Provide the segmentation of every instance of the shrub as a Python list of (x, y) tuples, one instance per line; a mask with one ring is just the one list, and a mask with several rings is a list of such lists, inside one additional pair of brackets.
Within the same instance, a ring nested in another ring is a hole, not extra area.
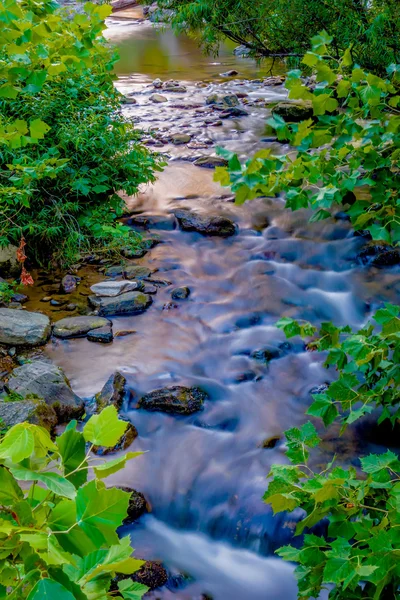
[(0, 182), (0, 211), (2, 218), (0, 244), (16, 243), (23, 235), (28, 243), (29, 254), (42, 261), (53, 252), (62, 264), (75, 260), (78, 252), (89, 245), (104, 246), (123, 236), (125, 245), (137, 245), (139, 238), (131, 236), (129, 228), (115, 224), (115, 219), (122, 214), (123, 202), (117, 192), (136, 193), (140, 184), (153, 179), (153, 170), (159, 168), (159, 161), (138, 143), (139, 135), (120, 113), (120, 96), (113, 86), (112, 70), (116, 57), (102, 37), (104, 18), (112, 11), (108, 5), (85, 4), (83, 12), (71, 14), (50, 0), (8, 0), (0, 6)]
[[(118, 489), (105, 487), (104, 479), (125, 466), (126, 462), (142, 452), (130, 452), (106, 463), (91, 455), (92, 446), (114, 447), (127, 429), (127, 423), (119, 420), (115, 407), (108, 407), (99, 414), (91, 417), (80, 432), (75, 421), (71, 421), (63, 433), (53, 441), (47, 431), (41, 427), (27, 423), (17, 424), (7, 431), (0, 443), (0, 598), (39, 600), (46, 598), (58, 598), (62, 600), (86, 600), (115, 597), (115, 592), (109, 592), (112, 579), (118, 573), (128, 576), (140, 568), (144, 562), (131, 557), (130, 536), (119, 539), (116, 531), (127, 515), (130, 494)], [(140, 599), (148, 588), (128, 578), (117, 583), (120, 595), (127, 599)], [(88, 481), (89, 469), (93, 477)]]

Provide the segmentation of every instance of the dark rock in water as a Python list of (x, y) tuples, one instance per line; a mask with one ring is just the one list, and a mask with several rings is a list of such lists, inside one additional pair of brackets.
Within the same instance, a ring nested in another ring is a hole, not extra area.
[(143, 247), (134, 249), (126, 248), (122, 248), (121, 250), (121, 254), (126, 258), (131, 259), (142, 258), (147, 253), (147, 249)]
[(239, 106), (240, 102), (238, 96), (235, 94), (229, 94), (225, 96), (222, 99), (223, 104), (228, 107), (234, 107)]
[(261, 362), (267, 363), (274, 359), (280, 358), (282, 354), (278, 348), (271, 346), (267, 346), (260, 349), (253, 351), (250, 356), (254, 359)]
[(13, 295), (11, 299), (13, 302), (17, 302), (22, 304), (26, 303), (29, 299), (29, 297), (25, 294), (19, 293), (17, 293)]
[(102, 343), (105, 344), (113, 342), (113, 334), (111, 325), (108, 326), (102, 327), (88, 332), (87, 339), (92, 342)]
[(153, 295), (157, 293), (157, 288), (155, 285), (147, 284), (144, 287), (144, 293)]
[(216, 167), (223, 167), (228, 165), (228, 161), (221, 157), (207, 156), (203, 156), (194, 161), (194, 165), (199, 167), (212, 169)]
[(72, 390), (62, 370), (52, 363), (37, 360), (31, 363), (27, 363), (15, 369), (12, 373), (7, 383), (7, 388), (19, 394), (25, 399), (30, 399), (30, 397), (43, 400), (47, 405), (52, 407), (57, 415), (60, 422), (65, 422), (73, 418), (80, 418), (84, 412), (84, 403)]
[(11, 427), (19, 423), (28, 422), (32, 424), (40, 425), (50, 432), (53, 432), (58, 422), (57, 415), (53, 408), (42, 401), (38, 400), (21, 400), (23, 401), (3, 402), (0, 401), (0, 418), (6, 427)]
[(177, 85), (170, 85), (172, 86), (165, 85), (163, 89), (164, 89), (165, 92), (184, 93), (187, 91), (187, 88), (183, 86)]
[(206, 105), (211, 105), (215, 104), (219, 102), (219, 96), (215, 93), (210, 95), (206, 98)]
[(103, 316), (108, 315), (139, 314), (145, 311), (152, 304), (152, 297), (141, 292), (134, 292), (128, 292), (116, 297), (101, 297), (97, 298), (99, 315)]
[(220, 118), (223, 119), (233, 117), (249, 116), (249, 112), (239, 107), (235, 107), (228, 108), (220, 113)]
[(169, 310), (178, 309), (178, 305), (171, 302), (170, 302), (163, 304), (163, 310)]
[(64, 306), (67, 303), (64, 301), (60, 301), (56, 299), (52, 298), (50, 301), (50, 305), (56, 307)]
[(118, 490), (119, 489), (130, 494), (128, 509), (128, 514), (125, 520), (124, 519), (124, 524), (130, 524), (139, 519), (142, 515), (148, 511), (147, 503), (146, 499), (143, 494), (131, 488), (122, 486), (118, 486)]
[(40, 313), (10, 309), (8, 308), (0, 308), (0, 343), (13, 346), (32, 346), (46, 343), (51, 331), (50, 321), (48, 317)]
[(175, 215), (180, 225), (181, 229), (188, 231), (196, 231), (204, 235), (227, 237), (234, 235), (236, 232), (235, 224), (228, 218), (220, 216), (200, 215), (185, 209), (175, 210)]
[(333, 215), (334, 219), (338, 221), (346, 221), (350, 222), (351, 220), (350, 216), (346, 212), (342, 211), (339, 211)]
[(150, 276), (152, 272), (149, 268), (139, 265), (133, 265), (127, 266), (124, 270), (124, 274), (126, 279), (133, 280), (140, 280)]
[(172, 299), (175, 300), (180, 300), (188, 298), (190, 294), (190, 290), (188, 287), (184, 286), (183, 287), (179, 287), (172, 290), (171, 295)]
[(388, 245), (371, 242), (358, 253), (357, 258), (358, 263), (367, 264), (380, 268), (388, 267), (396, 265), (400, 263), (400, 250), (394, 248)]
[(62, 279), (60, 286), (60, 292), (67, 294), (71, 293), (75, 291), (77, 287), (77, 280), (73, 275), (67, 274)]
[(243, 382), (251, 381), (259, 379), (258, 378), (257, 374), (250, 370), (245, 372), (237, 374), (232, 381), (236, 384), (245, 383)]
[(281, 439), (280, 436), (273, 436), (268, 438), (263, 441), (262, 446), (264, 448), (269, 448), (271, 449), (276, 447), (280, 440)]
[(123, 104), (132, 105), (137, 104), (137, 100), (133, 97), (129, 96), (124, 96), (126, 97), (123, 97), (121, 101), (122, 101)]
[(168, 99), (164, 96), (160, 94), (156, 93), (154, 94), (152, 94), (149, 99), (154, 103), (161, 103), (168, 102)]
[(378, 254), (377, 256), (372, 259), (371, 264), (373, 266), (381, 268), (386, 267), (397, 265), (400, 263), (400, 251), (393, 249), (394, 250), (389, 250)]
[(93, 446), (93, 452), (99, 455), (107, 455), (112, 454), (119, 451), (126, 450), (131, 445), (138, 435), (138, 433), (135, 427), (132, 423), (128, 422), (128, 426), (126, 431), (119, 441), (115, 446), (111, 448), (100, 446)]
[(112, 266), (108, 268), (107, 268), (104, 273), (106, 277), (115, 277), (122, 276), (124, 271), (124, 268), (121, 266)]
[(313, 117), (313, 108), (311, 102), (307, 101), (298, 102), (293, 102), (283, 101), (285, 102), (280, 102), (272, 108), (272, 113), (281, 117), (286, 121), (293, 122), (298, 122), (309, 119)]
[(122, 406), (125, 390), (126, 378), (119, 372), (117, 371), (110, 376), (100, 392), (95, 395), (96, 406), (99, 412), (108, 406), (112, 405), (119, 411)]
[(168, 576), (167, 572), (161, 563), (154, 561), (147, 561), (137, 572), (132, 575), (132, 579), (137, 582), (142, 584), (148, 587), (152, 590), (159, 588), (165, 585), (168, 580)]
[(238, 71), (232, 69), (226, 72), (220, 74), (221, 77), (233, 77), (238, 75), (239, 74)]
[(208, 398), (207, 394), (197, 387), (189, 388), (181, 386), (175, 386), (158, 389), (143, 396), (138, 403), (138, 408), (142, 408), (151, 411), (157, 411), (175, 414), (189, 415), (202, 409), (204, 401)]
[(189, 143), (192, 137), (190, 134), (186, 134), (182, 133), (183, 134), (174, 134), (170, 137), (171, 141), (174, 145), (183, 145)]
[(111, 327), (111, 322), (107, 319), (96, 316), (77, 316), (75, 317), (67, 317), (60, 320), (54, 324), (53, 333), (55, 336), (63, 339), (78, 337), (86, 335), (90, 331), (105, 327)]

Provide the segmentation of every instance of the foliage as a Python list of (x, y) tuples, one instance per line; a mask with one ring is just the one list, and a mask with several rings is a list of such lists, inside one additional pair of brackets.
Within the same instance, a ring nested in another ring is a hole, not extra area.
[[(110, 406), (87, 422), (82, 432), (78, 431), (76, 421), (71, 421), (63, 433), (53, 441), (47, 431), (41, 427), (27, 423), (18, 424), (7, 431), (0, 443), (0, 598), (39, 600), (56, 597), (62, 600), (94, 600), (114, 597), (116, 592), (109, 592), (111, 582), (116, 573), (131, 575), (144, 563), (131, 557), (132, 552), (129, 536), (119, 539), (116, 531), (127, 515), (129, 494), (115, 488), (107, 488), (102, 479), (122, 468), (126, 461), (142, 453), (134, 451), (105, 464), (90, 456), (94, 445), (115, 446), (128, 425), (119, 420), (116, 409)], [(122, 597), (140, 599), (147, 588), (128, 579), (118, 584)], [(89, 468), (94, 478), (88, 481)]]
[(391, 450), (379, 455), (370, 455), (361, 459), (361, 473), (354, 468), (346, 469), (329, 464), (323, 472), (314, 472), (307, 464), (310, 448), (315, 447), (319, 441), (315, 427), (309, 421), (300, 429), (286, 431), (289, 459), (297, 465), (274, 465), (269, 476), (273, 478), (264, 497), (265, 501), (271, 504), (275, 513), (300, 507), (305, 511), (305, 516), (297, 525), (295, 535), (299, 535), (323, 519), (327, 521), (324, 535), (305, 534), (300, 549), (290, 545), (279, 549), (278, 554), (286, 560), (297, 562), (298, 599), (317, 598), (324, 587), (330, 589), (329, 599), (340, 600), (366, 599), (373, 600), (395, 600), (398, 596), (400, 581), (400, 460)]
[(352, 42), (354, 59), (363, 66), (374, 71), (381, 71), (387, 64), (400, 61), (400, 6), (397, 0), (262, 0), (255, 2), (248, 0), (159, 0), (158, 5), (164, 9), (172, 9), (171, 13), (163, 12), (161, 16), (169, 19), (178, 31), (184, 30), (197, 38), (207, 50), (216, 51), (220, 42), (226, 37), (262, 56), (281, 55), (303, 55), (308, 47), (310, 37), (325, 29), (333, 38), (332, 53), (337, 58)]
[(3, 303), (8, 304), (12, 299), (18, 288), (16, 281), (8, 282), (4, 280), (0, 282), (0, 303)]
[(400, 417), (400, 371), (398, 367), (400, 360), (400, 307), (388, 304), (383, 308), (379, 309), (373, 317), (376, 325), (370, 323), (354, 333), (350, 327), (336, 327), (331, 323), (322, 323), (319, 331), (309, 323), (300, 323), (288, 318), (281, 319), (277, 324), (285, 333), (288, 338), (297, 335), (304, 337), (317, 334), (317, 339), (308, 343), (308, 349), (328, 352), (325, 364), (327, 368), (334, 366), (338, 372), (338, 379), (331, 384), (326, 392), (313, 395), (314, 402), (307, 411), (308, 415), (322, 418), (325, 426), (329, 425), (340, 415), (344, 430), (347, 424), (351, 424), (363, 416), (371, 413), (374, 408), (382, 408), (378, 424), (389, 418), (393, 426)]
[(280, 141), (286, 141), (294, 148), (293, 152), (277, 155), (271, 148), (260, 151), (243, 166), (236, 155), (225, 151), (220, 152), (230, 160), (228, 170), (219, 167), (215, 177), (224, 185), (232, 185), (238, 204), (255, 197), (284, 194), (287, 207), (293, 210), (310, 207), (316, 210), (311, 219), (315, 221), (329, 217), (333, 206), (342, 205), (356, 230), (368, 230), (374, 239), (395, 244), (400, 242), (399, 170), (400, 166), (400, 65), (392, 64), (387, 70), (387, 76), (382, 78), (365, 71), (353, 63), (352, 45), (336, 64), (336, 69), (331, 68), (332, 60), (326, 58), (332, 38), (323, 33), (313, 38), (313, 49), (304, 56), (303, 63), (312, 69), (316, 77), (314, 89), (307, 86), (298, 70), (290, 71), (286, 83), (290, 99), (309, 102), (315, 117), (296, 123), (288, 123), (275, 114), (267, 121)]
[(50, 0), (5, 0), (0, 6), (0, 209), (2, 224), (0, 244), (16, 243), (23, 235), (27, 240), (30, 255), (42, 260), (54, 251), (61, 262), (71, 262), (91, 241), (96, 247), (122, 240), (128, 245), (138, 243), (137, 237), (131, 237), (130, 229), (115, 225), (115, 219), (122, 214), (123, 202), (117, 192), (136, 193), (140, 184), (153, 179), (153, 170), (159, 168), (158, 160), (138, 143), (138, 133), (120, 112), (120, 97), (113, 85), (112, 70), (116, 57), (102, 38), (104, 19), (112, 11), (108, 5), (85, 4), (83, 11), (71, 13)]

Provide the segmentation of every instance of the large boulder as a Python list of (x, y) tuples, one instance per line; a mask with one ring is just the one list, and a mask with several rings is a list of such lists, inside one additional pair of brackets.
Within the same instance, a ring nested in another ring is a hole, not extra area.
[(57, 424), (58, 420), (55, 410), (44, 402), (39, 400), (23, 400), (8, 402), (0, 401), (0, 419), (4, 426), (8, 428), (20, 423), (27, 422), (34, 424), (39, 425), (52, 432)]
[(0, 247), (0, 275), (3, 276), (15, 275), (19, 272), (21, 268), (21, 264), (17, 261), (17, 252), (18, 248), (12, 245), (8, 245), (4, 247)]
[(74, 418), (78, 418), (82, 416), (84, 412), (84, 402), (72, 390), (62, 370), (54, 364), (42, 360), (38, 360), (31, 363), (27, 363), (17, 368), (12, 372), (6, 385), (9, 390), (17, 393), (25, 399), (36, 399), (43, 400), (46, 404), (54, 409), (60, 422), (64, 422)]
[(175, 414), (189, 415), (202, 409), (204, 401), (207, 399), (207, 394), (199, 388), (195, 387), (191, 388), (180, 386), (174, 386), (172, 387), (167, 387), (155, 390), (152, 392), (141, 397), (138, 403), (138, 407), (151, 411), (157, 411)]
[(152, 304), (152, 297), (141, 292), (128, 292), (114, 298), (110, 297), (94, 297), (96, 298), (90, 297), (89, 301), (98, 308), (99, 315), (111, 315), (134, 314), (139, 314), (145, 311)]
[(221, 216), (200, 215), (185, 209), (179, 209), (174, 213), (180, 225), (181, 229), (188, 231), (195, 231), (205, 235), (227, 237), (234, 235), (236, 232), (235, 224), (228, 218)]
[(272, 113), (281, 117), (286, 121), (291, 122), (298, 122), (309, 119), (313, 117), (313, 109), (312, 105), (310, 101), (299, 101), (293, 102), (283, 101), (275, 105), (272, 109)]
[(53, 332), (54, 336), (64, 339), (85, 336), (90, 331), (103, 327), (110, 326), (110, 320), (96, 316), (77, 316), (75, 317), (67, 317), (60, 320), (54, 324)]
[(0, 308), (0, 343), (13, 346), (32, 346), (46, 343), (51, 331), (50, 321), (48, 317), (40, 313), (4, 308)]
[(91, 291), (97, 296), (101, 296), (114, 297), (126, 292), (137, 290), (139, 285), (137, 281), (128, 281), (124, 280), (120, 281), (110, 281), (106, 280), (95, 284), (90, 287)]
[(113, 405), (118, 411), (122, 406), (125, 390), (126, 378), (118, 371), (110, 376), (100, 392), (95, 395), (96, 406), (99, 412), (108, 406)]

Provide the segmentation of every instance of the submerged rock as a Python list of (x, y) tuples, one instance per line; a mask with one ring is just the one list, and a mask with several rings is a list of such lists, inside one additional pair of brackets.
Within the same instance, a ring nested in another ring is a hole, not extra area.
[(179, 300), (186, 299), (188, 298), (190, 294), (190, 290), (188, 287), (184, 286), (183, 287), (179, 287), (172, 290), (171, 295), (172, 299), (175, 300)]
[(69, 274), (67, 274), (62, 278), (60, 286), (60, 292), (67, 294), (69, 294), (75, 291), (77, 287), (77, 280), (73, 275)]
[(239, 97), (235, 94), (227, 94), (222, 98), (222, 102), (224, 106), (231, 107), (235, 107), (240, 105)]
[(117, 371), (110, 376), (100, 392), (95, 395), (96, 407), (99, 412), (108, 406), (113, 405), (118, 411), (122, 406), (125, 390), (126, 378), (119, 372)]
[(222, 157), (208, 156), (203, 156), (194, 161), (194, 165), (199, 167), (212, 169), (216, 167), (224, 167), (228, 165), (228, 161)]
[(261, 362), (267, 363), (274, 359), (281, 357), (282, 353), (278, 348), (271, 346), (267, 346), (260, 349), (253, 351), (250, 356), (254, 359)]
[(244, 109), (241, 108), (236, 106), (232, 106), (234, 107), (228, 108), (220, 113), (220, 118), (223, 119), (233, 117), (249, 116), (249, 112)]
[(364, 264), (368, 264), (380, 268), (388, 267), (396, 265), (400, 263), (400, 250), (397, 249), (383, 243), (371, 242), (361, 249), (357, 256), (357, 262)]
[(234, 235), (236, 232), (235, 224), (228, 218), (221, 216), (200, 215), (185, 209), (179, 209), (174, 213), (180, 225), (181, 229), (188, 231), (196, 231), (204, 235), (227, 237)]
[(223, 77), (233, 77), (238, 75), (239, 74), (238, 71), (232, 69), (226, 72), (221, 73), (220, 76)]
[(15, 392), (25, 399), (33, 398), (43, 400), (46, 404), (54, 409), (60, 422), (64, 422), (73, 418), (80, 418), (84, 412), (84, 402), (72, 390), (69, 383), (61, 369), (55, 365), (45, 361), (38, 360), (31, 363), (27, 363), (15, 369), (11, 374), (6, 387), (11, 391)]
[(312, 105), (310, 101), (303, 101), (291, 102), (286, 101), (277, 103), (272, 109), (272, 113), (281, 117), (286, 121), (293, 122), (298, 122), (309, 119), (313, 117), (313, 109)]
[(74, 317), (67, 317), (55, 322), (53, 330), (53, 334), (57, 337), (64, 339), (84, 336), (90, 331), (105, 327), (111, 327), (111, 322), (107, 319), (96, 316), (78, 316)]
[(174, 134), (171, 136), (171, 140), (174, 145), (183, 145), (189, 143), (192, 137), (190, 134)]
[(208, 398), (207, 394), (197, 387), (189, 388), (181, 386), (174, 386), (172, 387), (167, 387), (155, 390), (152, 392), (143, 396), (138, 403), (138, 408), (142, 408), (151, 411), (157, 411), (175, 414), (189, 415), (202, 409), (204, 401)]
[(104, 272), (105, 276), (114, 278), (115, 277), (122, 276), (124, 271), (124, 270), (123, 266), (118, 265), (116, 266), (112, 266), (107, 268)]
[(113, 333), (111, 325), (107, 325), (109, 326), (102, 327), (88, 332), (87, 339), (92, 342), (105, 344), (113, 342)]
[(38, 400), (23, 400), (19, 401), (6, 402), (0, 401), (0, 418), (5, 427), (9, 428), (17, 424), (25, 422), (42, 426), (47, 430), (52, 432), (58, 423), (58, 419), (56, 413), (53, 408), (42, 401)]
[(46, 343), (51, 331), (50, 321), (48, 317), (40, 313), (31, 312), (5, 308), (0, 308), (0, 343), (15, 346), (32, 346)]
[(154, 561), (147, 561), (137, 572), (133, 574), (132, 579), (137, 582), (142, 584), (148, 587), (152, 590), (159, 588), (163, 586), (167, 583), (168, 579), (168, 575), (166, 570), (161, 563)]
[(118, 490), (119, 489), (130, 494), (128, 509), (128, 514), (125, 520), (124, 519), (124, 524), (130, 524), (139, 519), (144, 513), (148, 512), (147, 501), (143, 494), (131, 488), (122, 486), (118, 486)]
[(137, 314), (144, 312), (152, 303), (152, 297), (141, 292), (134, 292), (128, 292), (114, 298), (110, 297), (102, 297), (96, 298), (99, 314), (103, 316), (106, 315)]
[(161, 103), (168, 102), (168, 98), (160, 94), (154, 93), (156, 94), (152, 94), (149, 99), (154, 103)]
[(151, 269), (147, 267), (140, 265), (133, 265), (127, 266), (124, 270), (124, 274), (127, 280), (140, 280), (149, 277), (152, 273)]
[(114, 297), (126, 292), (132, 291), (138, 288), (138, 283), (134, 281), (127, 281), (124, 280), (120, 281), (106, 281), (100, 282), (95, 284), (90, 287), (91, 291), (97, 296)]

